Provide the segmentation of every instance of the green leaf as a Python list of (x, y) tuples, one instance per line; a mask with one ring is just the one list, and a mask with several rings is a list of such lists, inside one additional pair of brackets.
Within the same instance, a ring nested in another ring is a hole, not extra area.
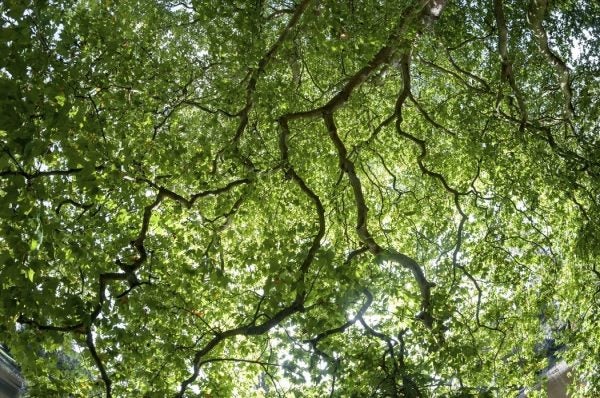
[(27, 269), (25, 272), (25, 274), (27, 278), (30, 282), (33, 282), (34, 277), (35, 273), (32, 269)]
[(554, 354), (572, 367), (572, 396), (600, 397), (598, 305), (600, 238), (600, 152), (599, 7), (592, 1), (491, 2), (407, 1), (190, 1), (9, 1), (0, 5), (0, 335), (19, 364), (30, 397), (76, 396), (155, 397), (169, 396), (258, 397), (515, 396), (544, 384), (541, 376)]

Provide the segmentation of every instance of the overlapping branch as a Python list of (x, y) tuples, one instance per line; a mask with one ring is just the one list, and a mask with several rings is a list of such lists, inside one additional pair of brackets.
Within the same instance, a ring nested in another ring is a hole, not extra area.
[[(162, 201), (168, 198), (183, 204), (188, 208), (192, 207), (198, 199), (208, 196), (218, 195), (229, 191), (238, 186), (248, 184), (253, 180), (247, 178), (235, 180), (222, 187), (201, 191), (192, 195), (187, 199), (171, 190), (160, 186), (148, 180), (143, 179), (139, 180), (146, 183), (158, 190), (157, 195), (152, 203), (144, 207), (141, 225), (137, 237), (130, 243), (137, 250), (137, 255), (132, 263), (127, 264), (118, 259), (115, 262), (123, 272), (109, 272), (101, 273), (98, 278), (98, 289), (97, 300), (87, 320), (72, 325), (60, 326), (41, 324), (34, 320), (26, 318), (22, 315), (18, 318), (18, 322), (31, 325), (39, 330), (50, 331), (82, 333), (84, 329), (87, 336), (86, 343), (91, 355), (105, 385), (106, 396), (110, 398), (112, 382), (99, 355), (91, 333), (91, 328), (100, 315), (107, 298), (106, 291), (109, 283), (113, 281), (125, 281), (129, 283), (129, 289), (122, 293), (118, 297), (126, 296), (134, 287), (150, 283), (139, 281), (135, 273), (144, 263), (148, 257), (144, 242), (148, 232), (153, 211), (160, 205)], [(261, 325), (263, 329), (269, 327), (270, 323), (276, 322), (273, 318)], [(248, 328), (249, 333), (259, 333), (262, 328)], [(278, 314), (279, 318), (285, 314)]]
[[(391, 250), (384, 250), (374, 239), (368, 229), (367, 207), (360, 179), (356, 172), (354, 164), (348, 156), (348, 152), (337, 131), (334, 116), (336, 110), (348, 101), (353, 91), (363, 83), (380, 66), (390, 61), (398, 46), (402, 48), (401, 58), (405, 59), (408, 55), (408, 48), (410, 44), (402, 37), (417, 19), (421, 17), (427, 2), (423, 2), (420, 6), (407, 9), (402, 17), (401, 21), (388, 40), (388, 44), (381, 48), (368, 63), (351, 77), (341, 90), (324, 105), (311, 110), (287, 114), (279, 118), (280, 127), (285, 131), (289, 130), (288, 122), (295, 119), (322, 117), (326, 126), (331, 140), (338, 154), (340, 168), (347, 176), (353, 191), (356, 208), (356, 230), (360, 240), (366, 245), (371, 253), (377, 256), (382, 255), (388, 260), (399, 264), (411, 270), (419, 286), (421, 293), (421, 312), (420, 317), (427, 327), (431, 328), (433, 324), (433, 318), (431, 314), (431, 283), (427, 281), (419, 264), (407, 255)], [(288, 158), (287, 139), (288, 133), (280, 137), (280, 148), (283, 160)], [(402, 94), (404, 100), (409, 97), (410, 91), (408, 87)]]
[[(399, 396), (399, 392), (396, 383), (399, 376), (401, 377), (403, 389), (403, 396), (418, 397), (423, 397), (423, 395), (414, 381), (406, 371), (406, 365), (404, 359), (405, 346), (403, 336), (406, 331), (401, 331), (398, 335), (399, 342), (383, 333), (376, 330), (367, 323), (361, 315), (358, 319), (365, 330), (365, 334), (376, 338), (382, 341), (386, 344), (387, 348), (383, 356), (381, 366), (392, 380), (391, 386), (395, 396)], [(386, 356), (389, 356), (392, 365), (391, 374), (388, 373), (386, 362)]]
[[(235, 336), (252, 336), (265, 334), (295, 314), (309, 311), (313, 306), (305, 306), (306, 297), (310, 294), (305, 286), (305, 280), (325, 235), (325, 210), (322, 201), (291, 163), (288, 143), (292, 122), (301, 119), (318, 119), (324, 123), (329, 139), (336, 151), (341, 177), (347, 178), (351, 189), (356, 221), (355, 232), (363, 247), (351, 255), (368, 251), (379, 261), (393, 262), (410, 271), (419, 288), (421, 312), (418, 316), (429, 329), (433, 328), (434, 321), (431, 294), (432, 283), (426, 278), (423, 267), (413, 258), (396, 250), (382, 247), (369, 228), (368, 183), (361, 173), (361, 166), (347, 147), (335, 113), (348, 102), (355, 91), (380, 68), (398, 54), (403, 84), (397, 98), (394, 113), (376, 128), (369, 141), (385, 126), (395, 121), (397, 134), (417, 147), (416, 162), (421, 172), (441, 184), (444, 190), (451, 195), (460, 218), (457, 229), (457, 238), (453, 258), (455, 267), (462, 269), (478, 290), (478, 309), (481, 301), (481, 290), (476, 279), (458, 264), (458, 253), (461, 249), (463, 228), (467, 218), (461, 207), (460, 197), (468, 194), (451, 185), (443, 174), (427, 167), (428, 142), (417, 134), (413, 135), (402, 128), (404, 104), (411, 100), (425, 120), (433, 127), (452, 133), (433, 118), (411, 93), (410, 78), (410, 31), (421, 16), (423, 6), (428, 1), (420, 1), (419, 5), (408, 9), (398, 27), (390, 37), (388, 43), (379, 50), (368, 63), (349, 78), (338, 92), (323, 105), (307, 110), (285, 114), (278, 118), (279, 134), (280, 168), (287, 178), (314, 209), (315, 230), (305, 256), (297, 266), (297, 277), (294, 282), (295, 296), (282, 308), (271, 314), (261, 313), (261, 306), (266, 296), (261, 296), (254, 312), (234, 327), (224, 331), (213, 329), (206, 323), (208, 338), (203, 333), (197, 341), (205, 344), (195, 348), (191, 375), (181, 383), (177, 397), (183, 397), (190, 385), (196, 381), (204, 364), (222, 361), (238, 361), (267, 366), (277, 365), (259, 360), (213, 357), (215, 348)], [(107, 272), (99, 274), (97, 302), (85, 323), (64, 326), (44, 325), (23, 317), (19, 321), (44, 330), (52, 330), (62, 332), (80, 332), (84, 326), (87, 346), (105, 385), (107, 397), (112, 395), (112, 384), (109, 373), (98, 352), (92, 331), (107, 299), (107, 287), (112, 282), (128, 282), (130, 288), (116, 297), (126, 296), (134, 287), (146, 283), (138, 281), (136, 273), (149, 258), (144, 243), (149, 232), (152, 217), (162, 202), (169, 198), (189, 209), (202, 197), (221, 194), (254, 181), (253, 177), (232, 181), (221, 187), (192, 194), (187, 197), (147, 179), (137, 179), (158, 191), (156, 196), (144, 207), (140, 228), (130, 245), (138, 252), (132, 263), (115, 262), (122, 272)], [(253, 104), (253, 95), (261, 76), (308, 6), (311, 0), (304, 0), (293, 10), (291, 18), (275, 42), (259, 62), (257, 68), (249, 71), (245, 102), (239, 113), (227, 115), (240, 118), (230, 145), (237, 147), (248, 125)], [(382, 340), (388, 345), (383, 362), (389, 364), (386, 355), (391, 356), (394, 369), (389, 372), (395, 378), (402, 374), (402, 345), (399, 359), (394, 353), (397, 341), (368, 325), (363, 317), (374, 299), (367, 289), (365, 300), (355, 317), (337, 327), (326, 330), (305, 341), (317, 351), (319, 342), (337, 333), (343, 333), (359, 321), (366, 334)], [(499, 48), (502, 64), (502, 75), (515, 94), (521, 114), (520, 125), (530, 127), (524, 101), (515, 80), (508, 52), (508, 38), (501, 0), (494, 1), (499, 33)], [(467, 73), (453, 64), (460, 73), (444, 69), (443, 72), (451, 74), (472, 89), (481, 92), (490, 89), (487, 83), (472, 76), (464, 77)], [(29, 179), (47, 175), (67, 175), (81, 171), (81, 168), (32, 173), (8, 170), (0, 172), (0, 176), (19, 175)], [(245, 193), (241, 194), (229, 213), (219, 215), (228, 220), (242, 204)], [(64, 204), (78, 205), (75, 201), (65, 200), (58, 205), (57, 214)], [(381, 159), (383, 166), (393, 177), (395, 190), (396, 178)], [(468, 79), (477, 80), (479, 84), (471, 85)], [(377, 179), (371, 183), (380, 189)], [(404, 385), (411, 384), (408, 377)], [(476, 317), (479, 325), (478, 310)]]
[[(445, 190), (452, 195), (455, 207), (461, 218), (460, 219), (457, 230), (457, 241), (453, 256), (453, 263), (455, 267), (458, 265), (457, 256), (461, 246), (462, 240), (462, 233), (467, 217), (460, 204), (460, 196), (466, 195), (467, 193), (459, 191), (451, 186), (442, 174), (431, 170), (425, 166), (424, 161), (428, 153), (427, 146), (425, 141), (403, 130), (401, 126), (403, 119), (402, 113), (404, 104), (408, 98), (412, 97), (411, 90), (410, 63), (410, 57), (407, 53), (401, 60), (400, 64), (403, 84), (402, 89), (399, 94), (396, 102), (395, 111), (397, 117), (395, 126), (397, 134), (415, 143), (419, 148), (420, 152), (416, 159), (418, 166), (422, 173), (431, 177), (439, 181)], [(422, 315), (425, 322), (431, 327), (432, 322), (431, 315), (426, 312), (429, 303), (424, 301), (431, 296), (427, 288), (430, 284), (423, 278), (419, 284), (421, 288), (423, 304), (424, 309)], [(404, 260), (409, 268), (412, 269), (417, 279), (422, 278), (418, 273), (421, 267), (417, 268), (413, 260), (409, 258)], [(392, 253), (397, 257), (397, 254)], [(397, 259), (402, 261), (402, 258)]]
[[(287, 142), (289, 134), (288, 122), (295, 119), (310, 117), (323, 117), (328, 128), (335, 128), (333, 113), (349, 99), (354, 89), (361, 85), (375, 69), (389, 61), (399, 43), (405, 45), (402, 39), (412, 19), (420, 15), (421, 7), (416, 13), (413, 8), (390, 38), (390, 43), (382, 48), (367, 65), (354, 74), (341, 90), (322, 107), (306, 112), (288, 114), (279, 119), (280, 131), (279, 150), (286, 175), (296, 184), (301, 191), (314, 205), (317, 216), (318, 227), (305, 257), (300, 265), (295, 298), (291, 303), (261, 323), (257, 323), (259, 316), (258, 310), (251, 321), (238, 327), (218, 333), (196, 352), (193, 359), (194, 369), (191, 376), (182, 382), (178, 396), (183, 396), (189, 385), (195, 381), (202, 365), (212, 360), (205, 357), (224, 340), (237, 335), (260, 335), (266, 333), (291, 315), (305, 310), (304, 305), (306, 294), (304, 279), (321, 245), (321, 241), (325, 233), (325, 211), (320, 199), (297, 173), (289, 162)], [(92, 332), (93, 325), (100, 315), (106, 298), (106, 289), (111, 281), (128, 281), (131, 288), (140, 284), (135, 274), (147, 259), (147, 253), (144, 244), (150, 225), (150, 220), (155, 209), (167, 198), (180, 203), (189, 208), (201, 197), (223, 193), (237, 186), (250, 183), (251, 179), (242, 179), (231, 182), (223, 187), (196, 193), (188, 198), (148, 180), (142, 180), (159, 191), (153, 202), (144, 207), (141, 225), (138, 235), (131, 243), (138, 254), (132, 263), (126, 264), (117, 259), (116, 263), (123, 272), (107, 272), (99, 275), (97, 301), (86, 324), (86, 344), (104, 382), (107, 396), (112, 394), (112, 381), (97, 351)], [(357, 230), (361, 239), (374, 255), (385, 251), (372, 239), (367, 227), (367, 208), (358, 176), (343, 144), (336, 131), (330, 131), (330, 136), (340, 151), (340, 162), (349, 177), (354, 191), (357, 204)], [(250, 111), (252, 107), (252, 96), (259, 77), (308, 5), (311, 0), (305, 0), (298, 7), (279, 38), (259, 63), (258, 68), (252, 72), (247, 88), (246, 104), (237, 116), (241, 118), (233, 141), (236, 146), (246, 128)], [(388, 252), (390, 258), (413, 269), (425, 291), (427, 296), (423, 301), (424, 310), (429, 315), (429, 286), (415, 261), (402, 254)], [(46, 175), (66, 175), (79, 172), (83, 169), (70, 169), (65, 171), (49, 171), (30, 174), (20, 171), (16, 172), (6, 171), (0, 175), (19, 174), (28, 179)], [(53, 330), (67, 331), (78, 330), (82, 325), (63, 327), (47, 327)], [(365, 312), (372, 299), (371, 297), (361, 309), (360, 315)], [(428, 315), (426, 323), (431, 327), (431, 317)], [(327, 337), (323, 335), (316, 338), (321, 339)]]
[(295, 9), (287, 24), (280, 34), (278, 38), (260, 60), (256, 69), (252, 70), (246, 89), (245, 105), (237, 114), (240, 118), (240, 122), (237, 127), (235, 135), (233, 139), (234, 144), (237, 145), (243, 134), (247, 126), (249, 118), (249, 114), (253, 106), (253, 98), (257, 83), (259, 78), (264, 72), (278, 50), (289, 35), (291, 31), (298, 22), (312, 0), (303, 0)]
[(287, 144), (289, 132), (286, 117), (280, 119), (280, 137), (279, 142), (282, 161), (285, 166), (286, 176), (293, 181), (314, 205), (317, 215), (318, 229), (313, 239), (306, 255), (299, 268), (299, 275), (295, 283), (296, 289), (295, 299), (287, 306), (277, 312), (261, 324), (256, 323), (259, 316), (259, 309), (262, 299), (259, 303), (252, 320), (247, 324), (217, 334), (195, 353), (193, 360), (193, 373), (181, 383), (180, 389), (176, 397), (183, 397), (189, 385), (197, 379), (201, 366), (210, 360), (203, 359), (207, 355), (224, 340), (239, 335), (244, 335), (248, 336), (265, 334), (287, 318), (296, 313), (305, 311), (304, 305), (306, 296), (305, 278), (318, 250), (321, 246), (321, 241), (325, 233), (325, 211), (320, 199), (316, 194), (303, 180), (289, 163), (288, 155), (289, 151)]

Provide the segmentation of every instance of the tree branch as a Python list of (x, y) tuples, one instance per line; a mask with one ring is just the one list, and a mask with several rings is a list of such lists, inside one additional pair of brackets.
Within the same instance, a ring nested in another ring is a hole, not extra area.
[[(494, 13), (498, 30), (498, 49), (500, 56), (502, 65), (501, 72), (501, 81), (508, 81), (509, 84), (516, 97), (521, 116), (521, 129), (522, 131), (528, 118), (527, 111), (521, 90), (519, 88), (516, 83), (512, 63), (509, 56), (508, 49), (508, 29), (504, 13), (503, 4), (502, 0), (494, 0)], [(501, 90), (498, 95), (498, 97), (496, 105), (498, 106), (502, 98)]]
[[(81, 172), (85, 168), (70, 168), (65, 170), (57, 170), (37, 171), (33, 173), (29, 173), (22, 170), (6, 170), (0, 171), (0, 177), (17, 176), (21, 176), (28, 180), (32, 180), (37, 178), (51, 176), (67, 176), (75, 174)], [(96, 166), (94, 171), (100, 171), (104, 169), (104, 166)]]
[(101, 378), (105, 386), (106, 398), (112, 398), (112, 382), (110, 378), (107, 373), (102, 361), (97, 352), (94, 341), (92, 332), (91, 327), (88, 327), (86, 334), (86, 344), (95, 363), (101, 375)]
[(531, 0), (527, 16), (537, 42), (539, 48), (548, 61), (554, 68), (560, 83), (560, 87), (564, 98), (564, 115), (567, 120), (574, 118), (574, 109), (572, 101), (573, 95), (571, 85), (571, 81), (570, 70), (564, 61), (554, 52), (550, 48), (547, 33), (543, 26), (542, 22), (548, 6), (547, 0)]

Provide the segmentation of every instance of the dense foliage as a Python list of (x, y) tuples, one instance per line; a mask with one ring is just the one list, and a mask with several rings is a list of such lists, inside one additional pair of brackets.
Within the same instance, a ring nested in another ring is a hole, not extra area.
[(78, 396), (152, 397), (175, 396), (430, 397), (513, 396), (540, 383), (550, 353), (572, 365), (574, 397), (600, 395), (600, 267), (600, 3), (593, 0), (350, 0), (122, 1), (100, 0), (5, 0), (0, 3), (0, 336), (22, 368), (31, 397)]

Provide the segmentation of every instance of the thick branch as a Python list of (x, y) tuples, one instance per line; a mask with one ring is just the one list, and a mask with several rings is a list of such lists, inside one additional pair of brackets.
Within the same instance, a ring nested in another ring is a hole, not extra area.
[(550, 48), (547, 34), (542, 24), (548, 5), (547, 0), (531, 0), (528, 12), (528, 19), (530, 23), (537, 41), (538, 46), (548, 61), (554, 68), (560, 82), (560, 86), (564, 99), (564, 114), (566, 119), (572, 119), (574, 116), (574, 109), (572, 101), (573, 93), (572, 93), (570, 72), (568, 67), (564, 61), (554, 52)]
[[(508, 48), (508, 29), (504, 13), (502, 0), (494, 0), (494, 15), (495, 15), (498, 32), (498, 49), (502, 63), (501, 76), (501, 81), (507, 81), (515, 95), (521, 116), (521, 129), (523, 129), (528, 117), (526, 108), (522, 93), (515, 81), (512, 63), (509, 57)], [(503, 96), (499, 92), (497, 103), (498, 105)]]
[[(374, 239), (368, 230), (367, 219), (368, 209), (365, 200), (360, 180), (356, 172), (354, 164), (347, 156), (347, 151), (337, 132), (337, 128), (332, 114), (324, 112), (323, 116), (331, 139), (338, 153), (340, 167), (348, 177), (351, 186), (353, 191), (356, 207), (356, 230), (360, 239), (369, 249), (371, 253), (386, 260), (394, 262), (410, 270), (419, 286), (421, 295), (421, 313), (419, 317), (423, 320), (426, 326), (430, 328), (433, 326), (433, 318), (431, 314), (431, 295), (430, 290), (433, 285), (427, 281), (419, 264), (407, 255), (391, 250), (384, 250)], [(405, 99), (409, 96), (407, 92), (404, 98)]]
[(112, 398), (112, 382), (110, 378), (107, 373), (102, 361), (97, 353), (92, 333), (91, 328), (88, 328), (86, 335), (86, 344), (95, 363), (100, 373), (105, 386), (106, 398)]
[(368, 210), (362, 190), (362, 186), (360, 180), (357, 175), (354, 164), (348, 157), (347, 149), (339, 137), (334, 119), (333, 114), (329, 112), (324, 112), (323, 117), (330, 137), (338, 153), (339, 165), (342, 171), (347, 175), (354, 194), (356, 205), (356, 230), (358, 235), (361, 240), (369, 249), (372, 253), (376, 255), (380, 253), (382, 249), (375, 241), (368, 230), (367, 221), (367, 216)]
[(427, 280), (421, 266), (412, 258), (404, 254), (391, 249), (383, 251), (378, 255), (378, 261), (389, 261), (398, 264), (411, 271), (419, 287), (421, 296), (421, 312), (417, 317), (422, 320), (425, 325), (429, 328), (433, 328), (433, 317), (431, 311), (431, 287), (435, 287), (435, 284)]
[(114, 280), (125, 281), (129, 278), (127, 273), (102, 273), (99, 277), (98, 297), (98, 301), (95, 306), (90, 316), (90, 322), (93, 323), (98, 317), (102, 309), (103, 304), (106, 299), (106, 291), (107, 283)]
[(267, 332), (279, 324), (288, 317), (298, 312), (304, 311), (303, 304), (294, 302), (289, 306), (284, 308), (277, 313), (271, 318), (259, 325), (254, 325), (255, 318), (250, 324), (229, 330), (216, 335), (201, 349), (195, 353), (193, 361), (194, 365), (194, 369), (192, 375), (181, 383), (180, 390), (174, 397), (180, 398), (183, 397), (189, 385), (195, 381), (198, 377), (201, 365), (206, 362), (201, 360), (205, 356), (221, 343), (225, 339), (240, 335), (260, 335)]
[(284, 119), (288, 122), (297, 119), (321, 117), (325, 113), (333, 113), (348, 101), (353, 91), (368, 79), (376, 69), (389, 62), (398, 48), (402, 48), (409, 47), (409, 43), (405, 37), (410, 35), (408, 32), (415, 20), (419, 19), (423, 14), (425, 6), (429, 1), (420, 1), (413, 7), (408, 7), (401, 17), (399, 24), (393, 31), (389, 37), (386, 43), (373, 57), (370, 61), (353, 75), (350, 78), (340, 91), (330, 99), (327, 103), (322, 106), (305, 111), (290, 113), (283, 116), (279, 119)]
[(17, 318), (17, 322), (23, 324), (27, 324), (33, 326), (39, 330), (47, 331), (70, 332), (81, 332), (84, 325), (83, 323), (79, 323), (71, 325), (64, 326), (48, 325), (41, 324), (36, 321), (32, 319), (24, 318), (26, 317), (22, 314)]

